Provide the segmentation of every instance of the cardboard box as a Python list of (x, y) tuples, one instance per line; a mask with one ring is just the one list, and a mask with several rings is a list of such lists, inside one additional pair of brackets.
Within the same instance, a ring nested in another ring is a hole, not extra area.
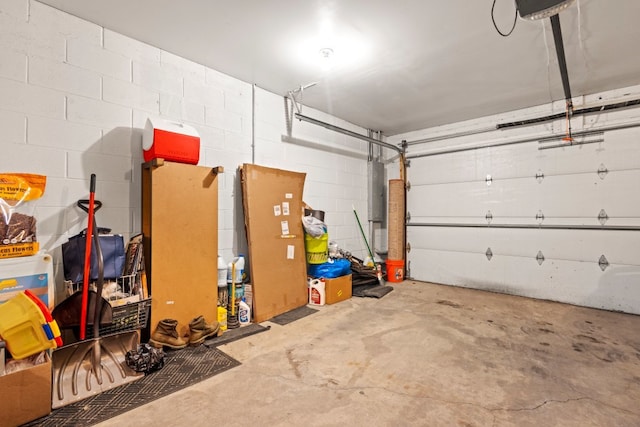
[(328, 278), (322, 279), (325, 283), (325, 300), (326, 304), (332, 304), (352, 298), (352, 274), (348, 275), (329, 279)]
[(42, 364), (5, 375), (0, 376), (0, 399), (2, 409), (0, 417), (0, 427), (21, 425), (47, 415), (51, 412), (52, 369), (50, 357), (46, 354), (46, 362)]
[(0, 259), (0, 303), (4, 302), (19, 293), (27, 289), (40, 298), (49, 309), (53, 311), (54, 305), (54, 291), (55, 286), (53, 270), (53, 260), (50, 254), (40, 254), (16, 258)]
[(302, 195), (306, 174), (249, 164), (243, 164), (241, 171), (243, 203), (249, 250), (250, 275), (252, 283), (253, 317), (258, 323), (307, 304), (308, 300), (304, 236), (301, 217), (303, 210)]

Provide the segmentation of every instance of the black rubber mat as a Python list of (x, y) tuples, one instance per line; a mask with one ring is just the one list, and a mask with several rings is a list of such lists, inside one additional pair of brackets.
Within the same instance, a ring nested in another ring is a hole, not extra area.
[(259, 324), (253, 323), (252, 324), (234, 329), (227, 329), (222, 335), (205, 341), (204, 344), (209, 347), (215, 347), (252, 335), (269, 330), (271, 326), (263, 326)]
[(29, 426), (88, 426), (96, 424), (194, 384), (239, 365), (239, 362), (217, 349), (203, 345), (196, 347), (188, 347), (182, 350), (166, 351), (165, 366), (160, 370), (138, 380), (104, 392), (100, 394), (55, 410), (48, 416), (27, 424)]
[(269, 319), (269, 321), (280, 325), (285, 325), (305, 317), (318, 311), (318, 310), (305, 305), (301, 307), (291, 310), (288, 312), (281, 314)]
[(393, 290), (393, 287), (385, 285), (384, 286), (376, 283), (371, 285), (360, 285), (352, 287), (352, 296), (357, 297), (371, 297), (380, 298), (384, 296)]

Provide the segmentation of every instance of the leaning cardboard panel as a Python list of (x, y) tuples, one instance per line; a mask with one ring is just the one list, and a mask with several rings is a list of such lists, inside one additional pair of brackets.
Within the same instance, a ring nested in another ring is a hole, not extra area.
[(169, 318), (179, 321), (178, 332), (183, 335), (187, 334), (189, 321), (202, 314), (209, 323), (216, 319), (217, 289), (218, 221), (218, 174), (224, 169), (220, 167), (214, 168), (171, 162), (158, 159), (142, 164), (142, 226), (145, 269), (149, 279), (152, 299), (151, 318), (151, 329), (155, 327), (160, 320)]
[(303, 230), (301, 220), (303, 187), (306, 174), (270, 168), (245, 163), (241, 168), (244, 212), (249, 248), (250, 271), (253, 288), (254, 320), (260, 322), (307, 304), (306, 265)]

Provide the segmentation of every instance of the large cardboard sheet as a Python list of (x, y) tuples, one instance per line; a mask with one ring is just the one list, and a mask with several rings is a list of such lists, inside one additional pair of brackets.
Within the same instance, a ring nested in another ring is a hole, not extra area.
[(178, 321), (178, 332), (182, 335), (187, 334), (189, 321), (202, 314), (209, 323), (217, 319), (217, 285), (218, 225), (218, 183), (216, 169), (186, 164), (162, 161), (145, 163), (142, 168), (142, 229), (144, 237), (143, 247), (152, 300), (151, 319), (151, 330), (155, 328), (159, 320), (174, 319)]
[(245, 221), (249, 246), (250, 271), (253, 288), (254, 320), (260, 322), (307, 304), (306, 264), (303, 228), (301, 220), (303, 206), (302, 195), (306, 174), (271, 168), (250, 164), (244, 164), (241, 170)]

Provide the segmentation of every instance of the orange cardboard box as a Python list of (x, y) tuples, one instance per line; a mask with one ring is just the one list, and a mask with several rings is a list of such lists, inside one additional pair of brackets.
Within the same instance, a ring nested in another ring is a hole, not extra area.
[(328, 278), (322, 279), (325, 283), (325, 288), (326, 304), (332, 304), (352, 298), (352, 274), (335, 278)]

